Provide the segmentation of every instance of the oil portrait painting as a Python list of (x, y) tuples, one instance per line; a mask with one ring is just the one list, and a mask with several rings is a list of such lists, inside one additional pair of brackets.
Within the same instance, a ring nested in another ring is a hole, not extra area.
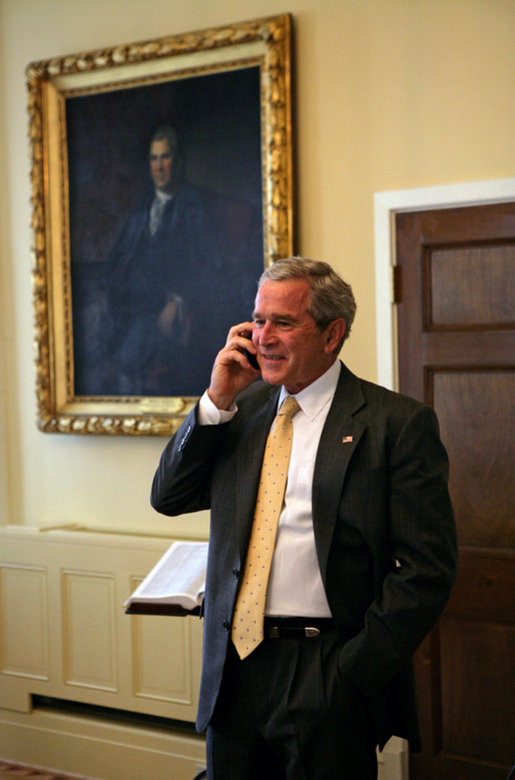
[(33, 63), (26, 68), (32, 162), (34, 293), (38, 426), (43, 432), (156, 434), (168, 435), (175, 430), (208, 385), (212, 363), (232, 324), (250, 318), (258, 278), (268, 264), (292, 251), (292, 146), (290, 52), (290, 16), (283, 15)]

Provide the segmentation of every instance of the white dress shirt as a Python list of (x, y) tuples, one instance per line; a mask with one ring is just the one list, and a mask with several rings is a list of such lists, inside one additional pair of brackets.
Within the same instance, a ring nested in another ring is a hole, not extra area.
[[(280, 516), (267, 596), (266, 615), (279, 616), (331, 617), (330, 611), (322, 581), (316, 553), (312, 516), (312, 484), (315, 461), (321, 434), (337, 386), (341, 365), (337, 359), (327, 372), (295, 396), (301, 409), (293, 418), (293, 439), (284, 504)], [(205, 392), (199, 402), (199, 424), (216, 424), (230, 420), (237, 412), (236, 405), (228, 411), (218, 410)], [(289, 393), (282, 387), (278, 407)]]
[(169, 194), (156, 189), (154, 201), (152, 203), (149, 216), (149, 228), (151, 235), (155, 235), (160, 225), (160, 224), (164, 210), (168, 202), (173, 198), (173, 194)]

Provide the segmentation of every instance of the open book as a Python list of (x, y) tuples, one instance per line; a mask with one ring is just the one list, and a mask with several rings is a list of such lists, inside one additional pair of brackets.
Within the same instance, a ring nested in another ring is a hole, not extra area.
[(208, 542), (199, 542), (178, 541), (173, 543), (125, 603), (126, 613), (178, 615), (198, 612), (203, 598), (207, 560)]

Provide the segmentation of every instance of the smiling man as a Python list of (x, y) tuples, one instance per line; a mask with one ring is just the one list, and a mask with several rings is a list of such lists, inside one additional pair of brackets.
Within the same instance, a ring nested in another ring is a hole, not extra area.
[[(413, 652), (439, 616), (449, 596), (455, 574), (456, 548), (454, 521), (447, 488), (448, 465), (435, 414), (429, 407), (358, 378), (337, 357), (352, 328), (356, 307), (351, 289), (328, 264), (302, 258), (289, 258), (274, 263), (260, 278), (252, 320), (234, 325), (215, 360), (208, 389), (164, 451), (152, 486), (152, 505), (170, 516), (211, 508), (209, 557), (205, 595), (203, 669), (196, 728), (207, 731), (208, 778), (214, 780), (303, 779), (366, 780), (377, 777), (376, 750), (393, 734), (407, 738), (415, 750), (419, 743), (411, 663)], [(249, 355), (255, 355), (260, 370), (252, 367)]]
[(310, 285), (306, 279), (288, 279), (279, 284), (271, 278), (263, 281), (258, 291), (252, 327), (252, 340), (264, 382), (274, 385), (284, 384), (289, 394), (297, 394), (324, 373), (336, 359), (337, 352), (342, 343), (354, 312), (352, 308), (346, 318), (336, 318), (327, 323), (318, 323), (310, 311)]

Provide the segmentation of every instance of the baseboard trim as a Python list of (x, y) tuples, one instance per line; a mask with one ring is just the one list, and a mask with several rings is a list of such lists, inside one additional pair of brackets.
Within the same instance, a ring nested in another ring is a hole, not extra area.
[[(6, 760), (48, 768), (54, 771), (78, 775), (96, 780), (147, 780), (150, 776), (156, 780), (192, 780), (205, 762), (205, 743), (203, 737), (192, 733), (188, 729), (172, 728), (173, 722), (168, 729), (162, 719), (153, 724), (124, 720), (123, 713), (114, 718), (110, 711), (79, 714), (71, 708), (52, 708), (48, 703), (43, 707), (37, 707), (28, 714), (0, 709), (0, 757)], [(404, 741), (393, 737), (378, 756), (379, 780), (408, 780), (408, 754)]]
[(160, 780), (172, 777), (176, 780), (190, 780), (195, 776), (198, 766), (205, 763), (205, 745), (202, 737), (179, 732), (168, 732), (147, 726), (131, 726), (108, 719), (84, 717), (50, 710), (22, 713), (0, 710), (0, 754), (2, 758), (10, 761), (46, 767), (63, 772), (85, 776), (97, 780), (145, 780), (150, 777)]

